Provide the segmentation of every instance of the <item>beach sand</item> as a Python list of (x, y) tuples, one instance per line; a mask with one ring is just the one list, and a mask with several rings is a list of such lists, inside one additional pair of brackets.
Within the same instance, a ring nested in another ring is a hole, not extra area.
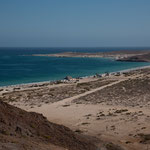
[(28, 111), (32, 111), (36, 112), (41, 113), (49, 119), (52, 122), (64, 125), (81, 134), (93, 136), (99, 139), (104, 143), (111, 142), (115, 144), (119, 145), (123, 148), (129, 150), (147, 150), (150, 146), (150, 87), (150, 67), (144, 67), (133, 70), (129, 70), (118, 74), (113, 73), (108, 76), (104, 76), (100, 78), (89, 77), (83, 79), (79, 79), (77, 82), (73, 81), (67, 83), (50, 85), (52, 84), (39, 83), (36, 87), (34, 82), (33, 86), (26, 85), (20, 86), (20, 89), (12, 89), (15, 87), (6, 87), (1, 93), (1, 97), (8, 103), (16, 106)]

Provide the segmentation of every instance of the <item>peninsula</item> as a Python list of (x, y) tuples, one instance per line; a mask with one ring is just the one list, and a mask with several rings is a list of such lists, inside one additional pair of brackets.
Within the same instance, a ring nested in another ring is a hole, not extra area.
[(122, 61), (137, 62), (150, 62), (150, 50), (131, 50), (133, 51), (129, 50), (121, 50), (119, 51), (103, 52), (92, 53), (82, 52), (67, 52), (51, 54), (34, 54), (31, 56), (39, 56), (56, 57), (95, 57), (108, 58), (112, 58), (118, 61)]

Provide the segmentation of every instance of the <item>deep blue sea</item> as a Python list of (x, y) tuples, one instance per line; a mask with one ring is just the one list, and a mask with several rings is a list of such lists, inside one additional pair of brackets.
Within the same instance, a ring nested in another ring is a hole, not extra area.
[(27, 56), (25, 55), (37, 54), (41, 54), (56, 53), (69, 51), (74, 52), (76, 51), (81, 52), (96, 52), (105, 51), (124, 50), (128, 49), (132, 50), (143, 49), (150, 49), (150, 48), (108, 48), (104, 47), (106, 48), (0, 48), (0, 86), (3, 86), (19, 84), (36, 82), (45, 81), (57, 80), (62, 79), (66, 76), (69, 75), (73, 77), (86, 76), (93, 75), (96, 73), (112, 72), (117, 71), (138, 67), (150, 65), (150, 63), (132, 62), (118, 62), (110, 59), (98, 58), (67, 58), (47, 57), (43, 57)]

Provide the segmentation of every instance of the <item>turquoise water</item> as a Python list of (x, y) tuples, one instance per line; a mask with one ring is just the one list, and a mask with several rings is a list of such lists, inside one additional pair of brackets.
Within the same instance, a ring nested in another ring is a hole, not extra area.
[[(62, 79), (66, 76), (69, 75), (73, 77), (86, 76), (93, 75), (96, 73), (112, 72), (117, 71), (138, 67), (150, 65), (150, 63), (132, 62), (118, 62), (110, 59), (98, 58), (68, 58), (46, 57), (22, 56), (25, 55), (29, 54), (46, 53), (53, 53), (57, 50), (49, 49), (44, 50), (42, 49), (31, 48), (29, 49), (2, 49), (1, 47), (0, 52), (0, 86), (12, 85), (17, 84), (28, 83), (44, 81), (57, 80)], [(57, 52), (64, 51), (65, 51), (63, 48), (63, 50), (59, 48)], [(70, 50), (72, 49), (68, 50), (66, 51), (72, 51)], [(99, 50), (97, 48), (96, 51), (98, 51)], [(78, 50), (81, 51), (83, 50)]]

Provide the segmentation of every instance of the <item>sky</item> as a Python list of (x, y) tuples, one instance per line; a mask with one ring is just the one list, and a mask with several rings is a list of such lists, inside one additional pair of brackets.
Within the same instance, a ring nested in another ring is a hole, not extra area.
[(133, 46), (146, 47), (150, 46), (150, 0), (0, 0), (0, 47), (105, 47), (103, 46), (110, 47), (120, 47), (124, 46), (128, 47)]

